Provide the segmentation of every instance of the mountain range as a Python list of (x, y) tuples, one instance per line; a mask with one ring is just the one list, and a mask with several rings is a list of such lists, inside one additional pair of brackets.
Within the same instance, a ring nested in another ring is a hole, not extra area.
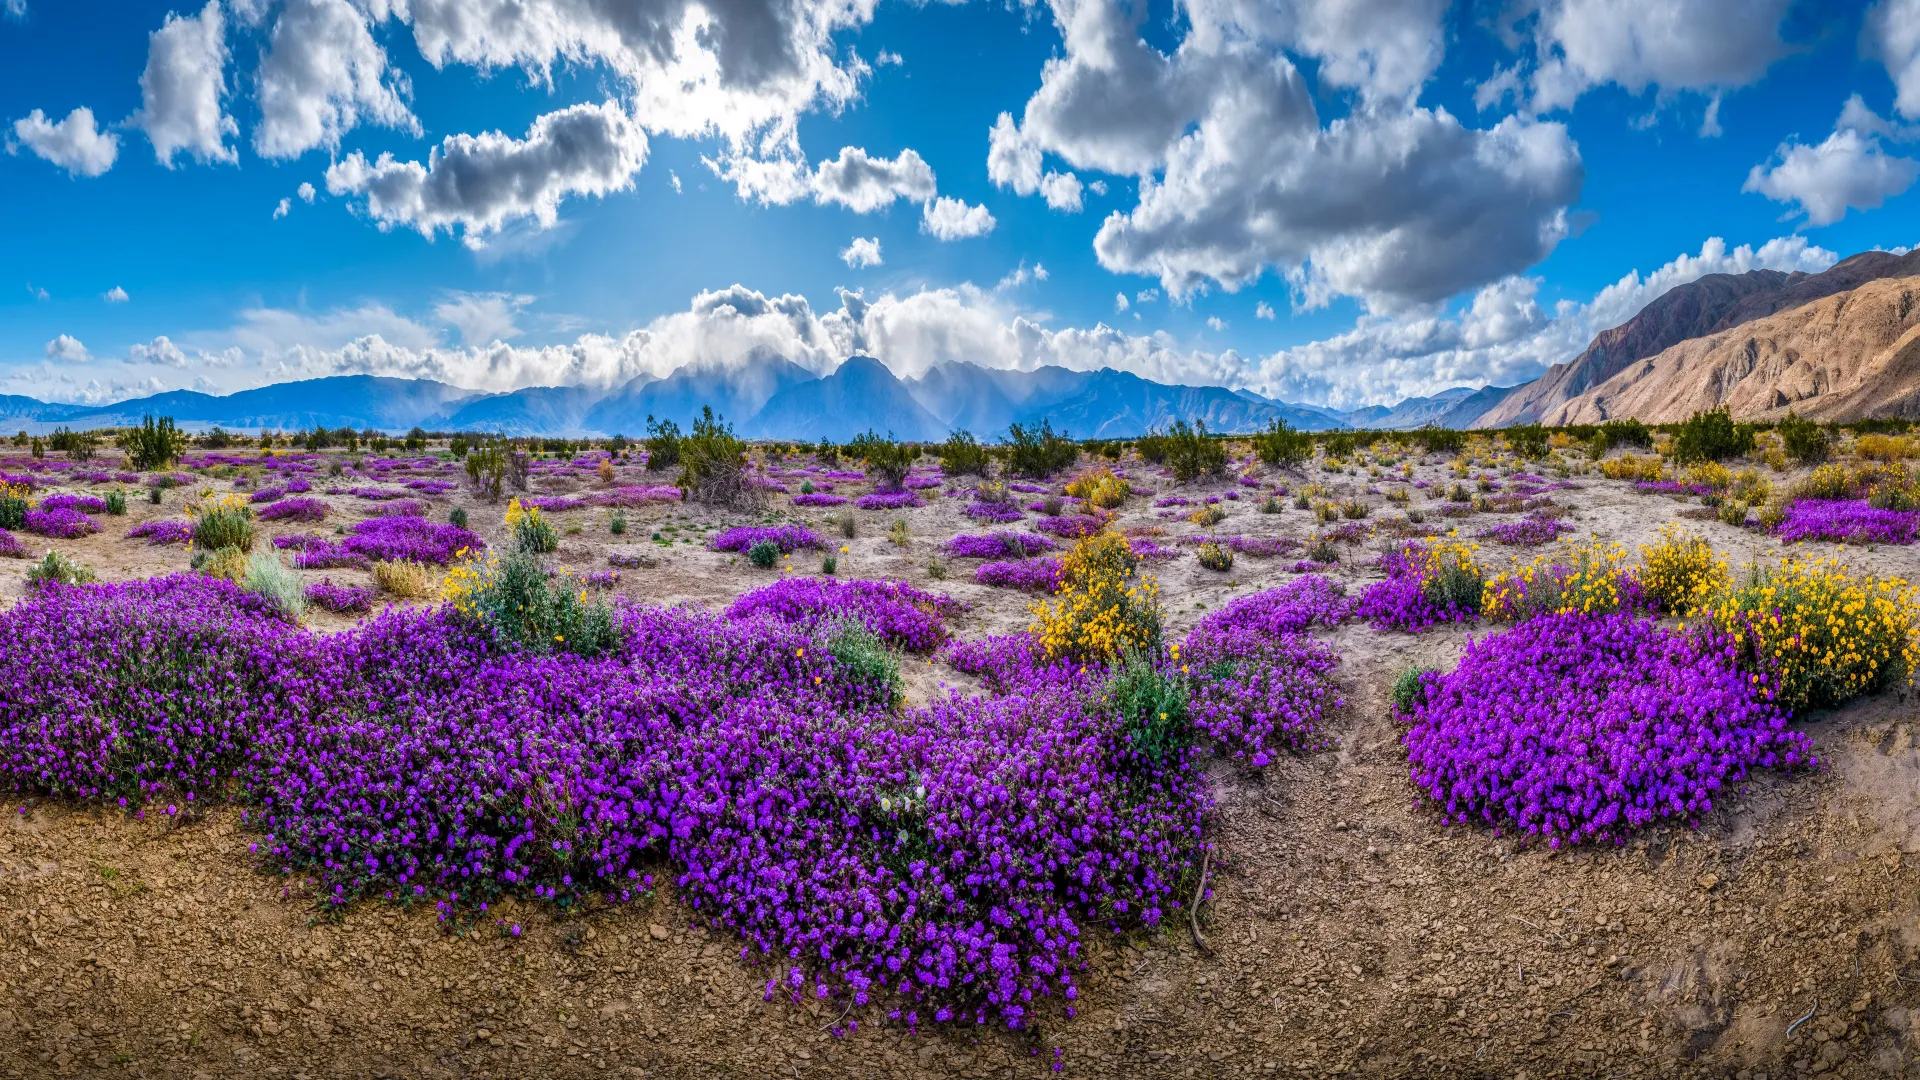
[(1649, 423), (1674, 422), (1704, 408), (1727, 407), (1740, 419), (1776, 419), (1790, 410), (1826, 421), (1920, 413), (1920, 253), (1870, 251), (1815, 274), (1769, 270), (1708, 275), (1668, 290), (1620, 325), (1601, 331), (1581, 354), (1530, 382), (1510, 387), (1456, 387), (1431, 396), (1343, 411), (1277, 401), (1246, 389), (1165, 384), (1111, 368), (1006, 370), (949, 360), (905, 380), (872, 357), (854, 356), (821, 376), (769, 350), (754, 351), (738, 363), (687, 365), (661, 378), (645, 374), (614, 388), (536, 387), (486, 394), (431, 380), (352, 375), (277, 384), (223, 396), (179, 390), (103, 406), (47, 403), (29, 397), (0, 395), (0, 426), (25, 428), (126, 426), (146, 415), (169, 415), (184, 426), (291, 430), (316, 427), (496, 432), (521, 436), (642, 435), (651, 420), (672, 421), (684, 431), (709, 406), (747, 438), (845, 441), (870, 430), (913, 441), (935, 441), (958, 429), (992, 441), (1014, 426), (1042, 423), (1075, 438), (1133, 438), (1182, 420), (1222, 433), (1251, 433), (1279, 419), (1298, 429), (1494, 428), (1527, 423), (1586, 423), (1631, 416)]

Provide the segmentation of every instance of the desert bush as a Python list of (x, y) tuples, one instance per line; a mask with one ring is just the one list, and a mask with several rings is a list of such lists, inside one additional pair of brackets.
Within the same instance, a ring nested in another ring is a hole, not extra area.
[(1853, 447), (1854, 454), (1864, 460), (1884, 462), (1897, 462), (1920, 455), (1920, 445), (1905, 435), (1865, 434), (1857, 437)]
[(249, 591), (265, 598), (290, 618), (297, 620), (303, 615), (307, 605), (307, 595), (301, 578), (284, 564), (278, 554), (270, 549), (264, 549), (253, 553), (248, 560), (240, 583)]
[[(569, 653), (591, 659), (617, 647), (620, 639), (611, 610), (599, 599), (590, 599), (587, 589), (566, 570), (551, 575), (536, 557), (516, 552), (502, 559), (468, 560), (450, 570), (441, 588), (441, 595), (463, 617), (484, 626), (500, 644), (535, 653)], [(375, 564), (376, 578), (382, 565)]]
[(1399, 715), (1406, 716), (1425, 700), (1425, 688), (1427, 679), (1438, 674), (1438, 668), (1417, 665), (1403, 670), (1396, 678), (1390, 692), (1390, 697)]
[(1778, 424), (1776, 430), (1780, 437), (1785, 454), (1796, 462), (1805, 465), (1819, 465), (1827, 460), (1831, 449), (1831, 437), (1823, 427), (1811, 421), (1798, 417), (1790, 411), (1787, 417)]
[(917, 448), (897, 442), (869, 431), (849, 441), (845, 449), (847, 454), (862, 459), (868, 477), (875, 481), (877, 490), (890, 492), (903, 490), (905, 481), (918, 454)]
[(1186, 483), (1205, 477), (1218, 477), (1225, 474), (1227, 458), (1224, 442), (1209, 437), (1204, 420), (1196, 420), (1190, 425), (1184, 420), (1175, 420), (1167, 434), (1167, 463), (1177, 482)]
[(1662, 528), (1657, 543), (1640, 547), (1641, 565), (1636, 577), (1647, 598), (1662, 612), (1683, 616), (1691, 615), (1727, 586), (1728, 567), (1704, 538), (1681, 531), (1677, 525), (1670, 524)]
[(1126, 752), (1131, 758), (1159, 765), (1179, 758), (1194, 742), (1194, 729), (1188, 707), (1188, 695), (1182, 680), (1172, 677), (1139, 649), (1127, 649), (1101, 689), (1104, 708), (1114, 716)]
[(430, 570), (421, 563), (405, 560), (380, 560), (372, 563), (371, 568), (376, 585), (385, 593), (403, 599), (423, 599), (433, 596), (436, 590)]
[(642, 442), (646, 452), (646, 467), (648, 471), (664, 471), (680, 464), (682, 433), (677, 423), (670, 419), (657, 420), (649, 414), (646, 425), (647, 435)]
[(1837, 560), (1800, 560), (1788, 558), (1775, 567), (1749, 566), (1745, 581), (1708, 600), (1699, 610), (1703, 620), (1730, 640), (1746, 666), (1768, 681), (1772, 700), (1789, 712), (1840, 706), (1856, 696), (1911, 678), (1920, 650), (1916, 637), (1916, 593), (1907, 581), (1851, 571)]
[(1696, 412), (1675, 430), (1672, 451), (1673, 459), (1682, 464), (1697, 462), (1720, 461), (1741, 456), (1751, 451), (1755, 441), (1755, 430), (1752, 425), (1735, 424), (1725, 408)]
[(1140, 572), (1140, 562), (1125, 537), (1102, 531), (1079, 540), (1062, 558), (1059, 597), (1034, 605), (1032, 632), (1041, 650), (1050, 658), (1073, 657), (1085, 660), (1110, 660), (1123, 654), (1126, 649), (1157, 649), (1162, 628), (1157, 582)]
[(1015, 424), (1010, 426), (1007, 439), (1007, 470), (1014, 475), (1032, 479), (1048, 478), (1073, 466), (1079, 457), (1079, 448), (1074, 442), (1053, 430), (1049, 421), (1043, 419), (1037, 429)]
[(1642, 603), (1641, 594), (1628, 568), (1625, 548), (1598, 540), (1569, 544), (1559, 553), (1538, 555), (1530, 562), (1497, 574), (1485, 582), (1480, 611), (1483, 616), (1497, 621), (1521, 622), (1544, 615), (1572, 613), (1594, 615), (1633, 610)]
[(937, 452), (943, 474), (949, 476), (976, 475), (984, 477), (988, 475), (991, 457), (970, 432), (962, 429), (951, 433), (946, 441), (941, 444)]
[(1610, 479), (1638, 482), (1663, 480), (1666, 474), (1664, 462), (1657, 456), (1628, 454), (1602, 462), (1600, 466), (1602, 475)]
[(249, 560), (248, 553), (236, 547), (224, 547), (216, 549), (204, 549), (194, 554), (190, 564), (192, 568), (210, 577), (238, 584), (244, 580)]
[(535, 555), (550, 553), (558, 549), (559, 538), (557, 532), (537, 507), (524, 506), (518, 498), (510, 500), (506, 511), (504, 524), (513, 541), (514, 549), (521, 553)]
[(1515, 454), (1523, 459), (1536, 460), (1548, 455), (1548, 436), (1544, 428), (1537, 424), (1515, 426), (1504, 429), (1502, 433)]
[(24, 576), (29, 587), (48, 584), (75, 585), (91, 584), (98, 579), (91, 568), (51, 549), (45, 553), (42, 559), (28, 567)]
[(143, 416), (141, 425), (121, 433), (117, 442), (126, 454), (129, 467), (138, 471), (150, 471), (162, 468), (178, 459), (188, 445), (187, 435), (176, 427), (171, 417)]
[(1124, 504), (1131, 492), (1130, 484), (1107, 467), (1102, 465), (1082, 473), (1065, 486), (1066, 495), (1082, 500), (1088, 513), (1119, 507)]
[(1231, 570), (1234, 564), (1234, 554), (1231, 548), (1211, 540), (1200, 544), (1196, 554), (1197, 560), (1203, 568), (1218, 572), (1226, 572)]
[(496, 440), (481, 442), (465, 455), (464, 468), (474, 492), (490, 502), (497, 501), (503, 493), (507, 463), (508, 448)]
[(761, 540), (754, 543), (746, 549), (747, 558), (751, 564), (762, 569), (772, 569), (778, 561), (781, 555), (780, 547), (771, 540)]
[(0, 529), (19, 530), (25, 527), (26, 517), (31, 505), (29, 501), (30, 488), (24, 485), (0, 482)]
[(1208, 528), (1225, 519), (1226, 513), (1218, 504), (1207, 504), (1188, 515), (1189, 521), (1203, 528)]
[(238, 496), (228, 496), (217, 501), (192, 503), (187, 508), (194, 524), (193, 544), (204, 550), (215, 551), (225, 548), (233, 548), (243, 552), (251, 552), (255, 541), (254, 513), (245, 500)]
[(755, 502), (760, 490), (751, 483), (747, 470), (746, 444), (735, 436), (730, 426), (714, 413), (710, 406), (703, 406), (701, 416), (693, 421), (691, 432), (679, 440), (681, 471), (677, 483), (688, 501), (719, 506), (734, 506)]
[(1275, 419), (1266, 430), (1252, 437), (1254, 452), (1262, 463), (1275, 467), (1295, 467), (1305, 462), (1313, 453), (1314, 439), (1311, 433), (1294, 429), (1282, 419)]

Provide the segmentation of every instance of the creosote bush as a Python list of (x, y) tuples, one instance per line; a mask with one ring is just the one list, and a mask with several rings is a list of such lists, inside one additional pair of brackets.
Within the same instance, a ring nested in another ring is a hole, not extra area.
[(988, 475), (992, 457), (970, 432), (961, 429), (953, 432), (937, 451), (943, 474), (949, 476), (975, 475), (984, 477)]
[(1166, 461), (1177, 482), (1187, 483), (1204, 478), (1217, 477), (1225, 474), (1227, 461), (1225, 445), (1221, 440), (1209, 437), (1204, 420), (1197, 420), (1190, 424), (1183, 419), (1174, 421), (1166, 435)]
[(1049, 422), (1043, 419), (1038, 428), (1025, 427), (1019, 424), (1011, 425), (1007, 436), (1006, 453), (1007, 471), (1016, 476), (1037, 479), (1048, 478), (1073, 466), (1079, 460), (1080, 448), (1071, 440), (1053, 430)]
[(1295, 430), (1283, 420), (1277, 418), (1263, 431), (1252, 438), (1254, 451), (1261, 462), (1273, 467), (1298, 467), (1312, 456), (1315, 443), (1312, 433)]

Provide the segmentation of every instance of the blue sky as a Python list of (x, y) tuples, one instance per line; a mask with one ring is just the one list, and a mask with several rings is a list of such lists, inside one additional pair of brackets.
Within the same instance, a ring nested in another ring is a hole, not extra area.
[(1282, 398), (1346, 406), (1535, 375), (1670, 286), (1707, 272), (1822, 268), (1860, 250), (1916, 244), (1914, 120), (1920, 120), (1920, 0), (1846, 4), (1752, 0), (1539, 0), (1447, 4), (1439, 0), (1193, 0), (1177, 5), (876, 3), (872, 0), (750, 0), (717, 14), (679, 0), (224, 0), (200, 4), (0, 0), (0, 390), (62, 400), (113, 399), (175, 386), (220, 390), (341, 371), (420, 375), (487, 389), (578, 382), (607, 385), (689, 363), (732, 364), (768, 349), (823, 372), (855, 350), (872, 353), (906, 376), (944, 360), (1127, 368), (1162, 380), (1245, 385)]

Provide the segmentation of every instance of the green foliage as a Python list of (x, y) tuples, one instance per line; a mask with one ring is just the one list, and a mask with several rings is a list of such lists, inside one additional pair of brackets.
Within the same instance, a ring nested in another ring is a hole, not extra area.
[(849, 681), (872, 685), (886, 689), (891, 697), (899, 685), (899, 661), (881, 639), (853, 620), (844, 620), (835, 625), (828, 633), (826, 648)]
[(1513, 426), (1505, 429), (1503, 433), (1508, 443), (1517, 455), (1524, 459), (1535, 460), (1546, 457), (1548, 452), (1547, 431), (1539, 424)]
[(1265, 431), (1252, 437), (1253, 447), (1260, 461), (1270, 466), (1281, 467), (1299, 466), (1311, 456), (1314, 444), (1314, 437), (1309, 433), (1294, 429), (1282, 419), (1275, 419)]
[(95, 573), (86, 565), (78, 563), (50, 549), (41, 560), (29, 567), (26, 573), (26, 580), (29, 586), (45, 583), (72, 585), (90, 584), (97, 580)]
[(831, 440), (823, 438), (814, 449), (814, 454), (821, 465), (832, 465), (838, 463), (839, 449)]
[(984, 476), (988, 475), (991, 457), (970, 432), (963, 429), (953, 432), (938, 450), (942, 473), (948, 476), (975, 475)]
[(531, 555), (548, 554), (558, 549), (559, 537), (551, 522), (537, 508), (526, 508), (518, 513), (509, 513), (508, 522), (516, 551)]
[(1776, 429), (1782, 440), (1784, 450), (1788, 457), (1802, 465), (1818, 465), (1826, 461), (1829, 456), (1831, 447), (1831, 437), (1823, 427), (1811, 421), (1799, 417), (1790, 411), (1787, 417), (1779, 422)]
[(26, 490), (21, 488), (10, 488), (0, 485), (0, 513), (0, 529), (17, 530), (24, 528), (25, 516), (29, 508), (28, 499), (22, 494), (15, 494)]
[(821, 567), (821, 574), (829, 576), (833, 576), (837, 574), (837, 558), (836, 554), (830, 552), (822, 556)]
[(730, 426), (708, 406), (703, 406), (702, 415), (693, 421), (691, 433), (678, 440), (681, 468), (678, 484), (687, 500), (708, 505), (729, 506), (751, 501), (756, 493), (747, 474), (746, 443), (735, 436)]
[(1234, 564), (1234, 555), (1232, 550), (1209, 539), (1200, 545), (1197, 554), (1197, 560), (1202, 567), (1211, 571), (1222, 572), (1230, 571)]
[(161, 468), (178, 459), (187, 444), (187, 436), (177, 428), (171, 417), (156, 417), (144, 416), (140, 427), (128, 429), (119, 436), (119, 444), (126, 454), (129, 466), (138, 471), (149, 471)]
[(1414, 439), (1429, 453), (1458, 454), (1464, 449), (1466, 442), (1466, 434), (1460, 431), (1429, 426), (1420, 429), (1414, 435)]
[(858, 529), (858, 521), (856, 515), (849, 509), (843, 509), (833, 520), (843, 538), (851, 539), (856, 536)]
[(1635, 418), (1609, 420), (1599, 425), (1596, 431), (1596, 437), (1604, 440), (1605, 448), (1610, 449), (1625, 446), (1648, 448), (1652, 446), (1652, 431)]
[(747, 557), (753, 565), (762, 569), (772, 569), (779, 559), (781, 553), (777, 544), (769, 540), (762, 540), (751, 545), (747, 551)]
[(1007, 441), (1007, 467), (1014, 475), (1035, 479), (1049, 478), (1074, 465), (1079, 458), (1079, 448), (1073, 441), (1053, 431), (1049, 421), (1043, 419), (1038, 428), (1030, 428), (1017, 424), (1010, 425)]
[(1751, 425), (1736, 425), (1725, 408), (1700, 411), (1678, 426), (1674, 437), (1673, 458), (1681, 464), (1710, 461), (1720, 461), (1746, 454), (1753, 449), (1755, 431)]
[(1358, 445), (1353, 432), (1329, 432), (1320, 437), (1327, 457), (1344, 459), (1352, 456)]
[[(73, 461), (85, 461), (91, 459), (94, 453), (96, 440), (92, 433), (72, 431), (64, 427), (59, 427), (48, 437), (48, 444), (55, 452), (65, 452)], [(225, 435), (216, 427), (209, 434), (218, 433)]]
[(848, 442), (846, 450), (849, 455), (861, 458), (868, 473), (877, 478), (879, 487), (888, 490), (898, 490), (902, 488), (913, 463), (919, 456), (916, 447), (895, 442), (870, 430)]
[(456, 507), (449, 512), (449, 522), (458, 527), (465, 528), (468, 526), (469, 516), (467, 512), (464, 508)]
[(456, 569), (449, 590), (459, 611), (486, 624), (504, 644), (540, 653), (565, 652), (592, 658), (617, 647), (620, 637), (611, 611), (602, 600), (588, 598), (585, 590), (565, 573), (550, 579), (544, 566), (533, 556), (515, 553), (480, 570)]
[(1104, 704), (1113, 713), (1120, 736), (1133, 759), (1160, 766), (1186, 750), (1195, 741), (1185, 687), (1154, 664), (1140, 650), (1128, 649), (1103, 689)]
[(200, 512), (194, 524), (193, 541), (196, 546), (206, 551), (216, 551), (226, 548), (234, 548), (244, 553), (252, 550), (255, 540), (253, 512), (242, 506), (220, 506)]
[(303, 615), (307, 605), (304, 582), (282, 562), (278, 553), (270, 549), (264, 549), (255, 553), (248, 559), (242, 581), (243, 588), (270, 599), (283, 613), (296, 621)]
[(1135, 446), (1142, 459), (1151, 464), (1160, 464), (1165, 462), (1168, 452), (1168, 441), (1166, 435), (1155, 432), (1150, 432), (1136, 440)]
[(466, 435), (456, 435), (451, 438), (449, 445), (449, 450), (456, 459), (465, 459), (471, 447), (471, 443)]
[(127, 502), (125, 492), (118, 490), (108, 492), (104, 497), (107, 513), (111, 516), (124, 516), (127, 511)]
[(1191, 424), (1184, 420), (1175, 420), (1167, 433), (1167, 463), (1177, 482), (1186, 483), (1202, 477), (1217, 477), (1225, 474), (1227, 461), (1226, 448), (1222, 441), (1209, 437), (1204, 420), (1197, 420)]
[(609, 523), (609, 532), (614, 535), (622, 535), (627, 531), (628, 521), (623, 511), (616, 510), (611, 517)]
[(464, 467), (474, 492), (491, 502), (496, 502), (502, 494), (507, 466), (507, 448), (497, 440), (487, 440), (473, 447), (465, 456)]
[(657, 421), (650, 414), (647, 419), (647, 437), (642, 441), (647, 453), (646, 468), (650, 471), (662, 471), (676, 466), (680, 463), (682, 434), (677, 424), (670, 419)]
[(1404, 670), (1396, 679), (1391, 691), (1391, 698), (1397, 711), (1402, 714), (1409, 714), (1416, 707), (1423, 702), (1425, 697), (1424, 676), (1435, 673), (1438, 669), (1428, 666), (1415, 666)]
[(404, 448), (410, 453), (419, 453), (425, 450), (427, 439), (426, 434), (422, 428), (415, 426), (407, 433), (404, 443)]

